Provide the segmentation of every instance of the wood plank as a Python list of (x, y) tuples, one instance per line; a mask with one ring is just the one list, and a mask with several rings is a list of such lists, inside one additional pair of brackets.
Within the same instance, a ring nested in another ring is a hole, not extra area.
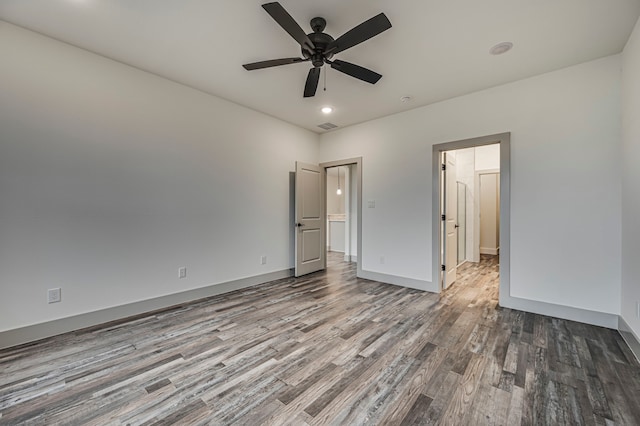
[(481, 355), (473, 354), (472, 358), (463, 376), (462, 376), (460, 385), (453, 394), (451, 402), (441, 418), (442, 423), (447, 424), (462, 424), (466, 414), (467, 410), (471, 405), (476, 394), (484, 366), (486, 362), (486, 358)]
[[(431, 399), (420, 393), (424, 388), (426, 384), (435, 373), (438, 367), (444, 360), (447, 354), (447, 350), (428, 343), (425, 347), (425, 351), (420, 353), (416, 358), (416, 362), (417, 368), (409, 375), (410, 383), (408, 383), (398, 390), (395, 403), (390, 408), (380, 421), (380, 424), (398, 424), (418, 415), (417, 410), (422, 409), (426, 410), (431, 402)], [(416, 402), (419, 398), (421, 402), (416, 407)]]
[(402, 420), (400, 424), (402, 426), (409, 426), (423, 424), (421, 421), (424, 415), (428, 410), (433, 400), (430, 398), (422, 394), (419, 394), (410, 410)]

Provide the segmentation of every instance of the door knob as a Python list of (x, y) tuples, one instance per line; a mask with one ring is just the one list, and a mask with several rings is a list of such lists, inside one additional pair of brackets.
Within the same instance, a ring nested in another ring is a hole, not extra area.
[(296, 223), (295, 227), (296, 226), (297, 227), (301, 227), (306, 226), (302, 223)]
[(454, 228), (459, 228), (460, 227), (457, 223), (456, 225), (455, 223)]

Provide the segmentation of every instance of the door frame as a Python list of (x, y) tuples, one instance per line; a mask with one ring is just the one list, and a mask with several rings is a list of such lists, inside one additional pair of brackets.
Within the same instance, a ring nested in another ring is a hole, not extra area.
[(438, 292), (442, 292), (442, 273), (441, 268), (442, 262), (440, 249), (442, 242), (440, 210), (441, 212), (441, 162), (442, 152), (494, 144), (499, 144), (500, 148), (500, 263), (499, 286), (499, 302), (502, 306), (510, 296), (510, 136), (510, 132), (496, 134), (432, 145), (432, 283), (437, 284)]
[[(347, 159), (338, 160), (320, 163), (319, 165), (324, 171), (324, 186), (326, 189), (326, 169), (331, 167), (355, 165), (356, 188), (357, 224), (356, 228), (357, 236), (357, 258), (356, 262), (357, 266), (357, 277), (361, 277), (362, 271), (362, 187), (362, 157), (356, 157)], [(323, 199), (325, 213), (326, 211), (326, 193)], [(325, 269), (326, 267), (326, 254), (325, 256)], [(353, 187), (349, 190), (352, 191)]]

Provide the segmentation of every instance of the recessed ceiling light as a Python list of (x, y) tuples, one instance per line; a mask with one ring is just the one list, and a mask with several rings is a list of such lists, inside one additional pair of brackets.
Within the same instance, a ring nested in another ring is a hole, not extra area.
[(400, 98), (400, 100), (402, 103), (406, 103), (410, 101), (412, 98), (409, 96), (404, 96)]
[(489, 51), (490, 54), (495, 55), (500, 55), (505, 53), (512, 49), (513, 45), (513, 43), (509, 42), (501, 42), (492, 47)]
[(333, 108), (328, 106), (326, 106), (321, 109), (321, 110), (324, 114), (328, 114), (332, 112), (333, 110)]

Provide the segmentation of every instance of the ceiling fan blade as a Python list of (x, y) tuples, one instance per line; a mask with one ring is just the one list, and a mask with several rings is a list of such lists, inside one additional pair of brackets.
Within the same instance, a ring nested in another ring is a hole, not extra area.
[(321, 67), (314, 67), (309, 71), (305, 86), (304, 93), (304, 97), (311, 97), (315, 96), (320, 76)]
[(315, 46), (304, 31), (288, 12), (277, 2), (263, 4), (262, 6), (276, 22), (300, 44), (302, 48), (311, 53), (315, 52)]
[(351, 76), (361, 80), (369, 83), (374, 84), (378, 82), (382, 76), (374, 71), (368, 69), (351, 63), (339, 60), (335, 60), (330, 63), (332, 68)]
[(291, 58), (286, 58), (270, 60), (257, 62), (253, 63), (245, 64), (242, 66), (247, 70), (253, 70), (266, 68), (290, 64), (307, 61), (309, 59), (304, 59), (296, 57)]
[(372, 18), (360, 24), (338, 38), (327, 46), (325, 52), (335, 54), (361, 43), (389, 29), (392, 25), (384, 13), (380, 13)]

